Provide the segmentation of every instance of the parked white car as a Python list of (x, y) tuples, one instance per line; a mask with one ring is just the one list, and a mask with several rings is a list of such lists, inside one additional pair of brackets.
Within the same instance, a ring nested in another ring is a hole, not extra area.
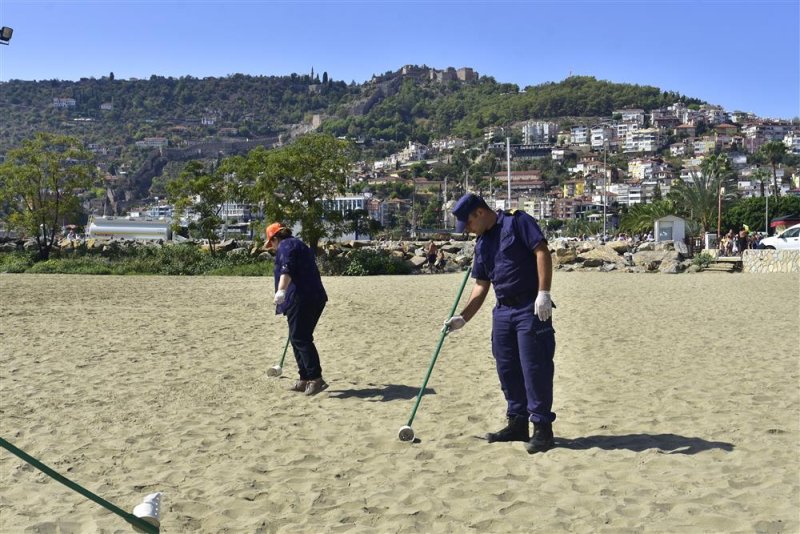
[(781, 233), (780, 234), (762, 239), (760, 243), (760, 248), (782, 250), (800, 250), (800, 224), (797, 224), (788, 228)]

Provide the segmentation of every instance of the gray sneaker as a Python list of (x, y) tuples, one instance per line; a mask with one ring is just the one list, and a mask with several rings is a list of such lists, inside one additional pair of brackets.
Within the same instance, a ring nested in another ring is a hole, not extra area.
[(314, 395), (328, 388), (328, 384), (321, 378), (317, 378), (319, 379), (309, 380), (307, 384), (305, 391), (305, 395), (309, 396)]

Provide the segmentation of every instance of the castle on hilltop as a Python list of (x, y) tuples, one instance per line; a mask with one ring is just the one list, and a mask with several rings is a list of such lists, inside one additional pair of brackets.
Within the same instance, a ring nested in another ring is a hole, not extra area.
[(479, 77), (479, 73), (470, 67), (464, 67), (457, 69), (450, 67), (441, 70), (429, 67), (425, 65), (420, 66), (411, 64), (401, 67), (398, 71), (390, 72), (377, 76), (373, 76), (371, 83), (378, 83), (386, 81), (392, 78), (403, 77), (409, 77), (421, 80), (428, 80), (442, 83), (450, 81), (460, 81), (465, 82), (476, 81)]

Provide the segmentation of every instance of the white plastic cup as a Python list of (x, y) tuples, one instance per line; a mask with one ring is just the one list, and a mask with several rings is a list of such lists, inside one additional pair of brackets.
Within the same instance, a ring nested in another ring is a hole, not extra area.
[(161, 502), (162, 492), (158, 492), (147, 495), (144, 499), (142, 503), (138, 504), (133, 510), (133, 515), (147, 522), (156, 527), (160, 527), (161, 507)]

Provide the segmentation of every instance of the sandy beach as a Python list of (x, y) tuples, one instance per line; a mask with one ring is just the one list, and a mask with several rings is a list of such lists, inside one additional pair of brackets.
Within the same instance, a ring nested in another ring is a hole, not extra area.
[[(290, 351), (282, 378), (268, 378), (265, 371), (280, 360), (286, 333), (285, 319), (273, 313), (271, 278), (0, 275), (0, 436), (86, 488), (129, 512), (147, 492), (165, 492), (161, 533), (384, 532), (795, 533), (800, 531), (800, 282), (798, 274), (717, 274), (647, 275), (555, 272), (553, 286), (557, 338), (555, 396), (557, 448), (543, 454), (529, 456), (521, 443), (489, 444), (479, 437), (504, 425), (505, 406), (490, 351), (491, 298), (472, 322), (446, 339), (413, 425), (418, 443), (399, 442), (397, 432), (408, 418), (463, 275), (323, 279), (331, 299), (315, 334), (329, 390), (312, 398), (286, 391), (297, 371)], [(0, 533), (123, 533), (132, 528), (123, 520), (0, 448)]]

